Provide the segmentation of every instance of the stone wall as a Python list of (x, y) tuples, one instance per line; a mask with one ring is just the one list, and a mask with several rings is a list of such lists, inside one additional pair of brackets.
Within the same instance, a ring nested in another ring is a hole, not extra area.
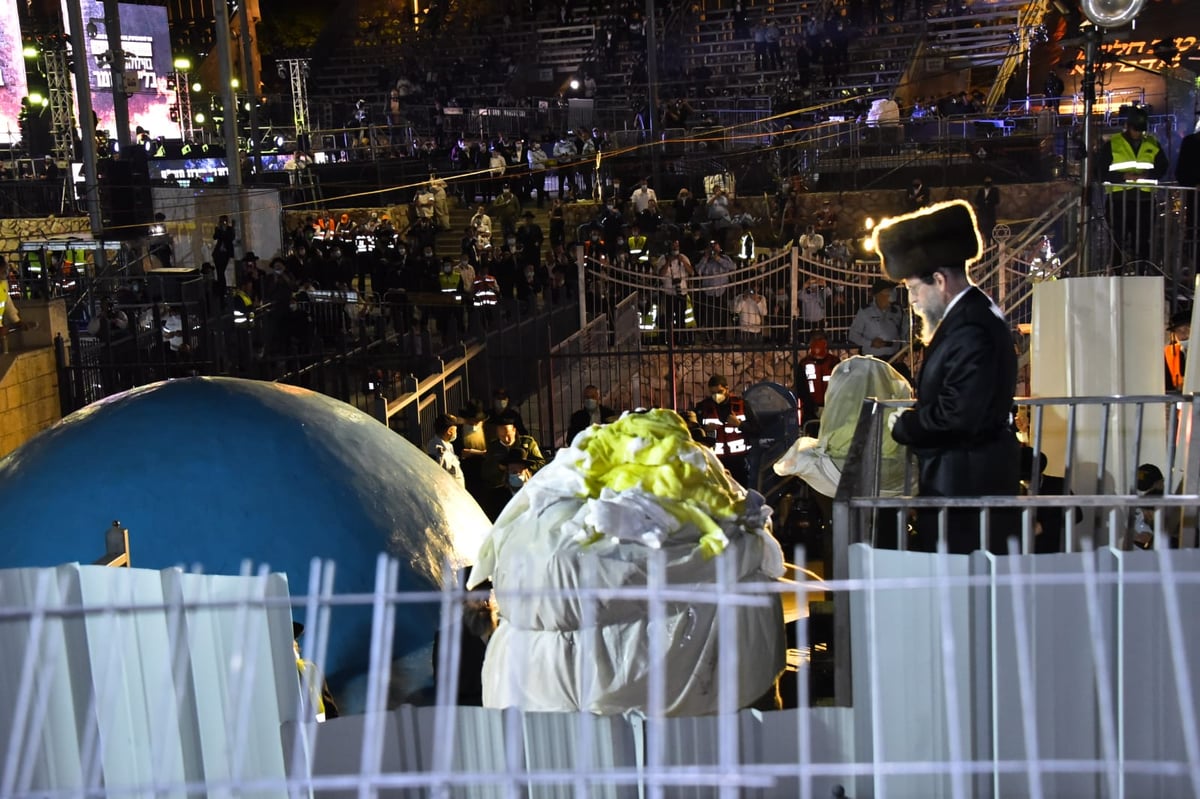
[(0, 218), (0, 253), (8, 257), (13, 257), (17, 252), (19, 243), (28, 240), (43, 239), (49, 236), (72, 234), (90, 236), (90, 223), (87, 217), (51, 217), (47, 218)]
[(61, 418), (56, 365), (53, 348), (47, 347), (0, 355), (0, 458), (6, 455)]
[[(708, 380), (713, 374), (722, 374), (727, 380), (731, 391), (739, 395), (750, 385), (765, 381), (776, 382), (790, 389), (794, 380), (794, 351), (772, 351), (701, 353), (679, 351), (675, 353), (676, 398), (681, 410), (689, 409), (709, 393)], [(609, 375), (612, 383), (601, 386), (604, 402), (620, 409), (630, 409), (636, 407), (669, 406), (671, 401), (671, 381), (670, 358), (665, 350), (648, 352), (639, 358), (626, 358), (628, 374), (624, 376)]]
[[(807, 193), (800, 195), (800, 224), (811, 222), (827, 201), (838, 211), (837, 238), (855, 238), (865, 235), (867, 217), (876, 221), (905, 212), (905, 191), (901, 189), (831, 193)], [(1000, 222), (1034, 219), (1063, 195), (1078, 191), (1078, 186), (1068, 180), (1027, 184), (1006, 184), (998, 186), (1002, 197), (998, 215)], [(733, 215), (749, 214), (759, 221), (753, 232), (760, 247), (778, 246), (779, 214), (772, 198), (757, 195), (735, 197), (730, 210)], [(388, 212), (398, 229), (404, 229), (411, 209), (406, 204), (397, 206), (332, 209), (335, 218), (347, 212), (355, 222), (366, 222), (373, 213)], [(596, 202), (570, 203), (563, 208), (568, 241), (578, 226), (592, 220), (598, 211)], [(979, 186), (939, 187), (930, 185), (930, 195), (933, 202), (955, 199), (971, 200)], [(285, 212), (285, 227), (289, 232), (300, 225), (312, 212)], [(659, 204), (665, 219), (673, 219), (672, 200), (666, 199)], [(536, 211), (538, 223), (547, 228), (549, 206)]]

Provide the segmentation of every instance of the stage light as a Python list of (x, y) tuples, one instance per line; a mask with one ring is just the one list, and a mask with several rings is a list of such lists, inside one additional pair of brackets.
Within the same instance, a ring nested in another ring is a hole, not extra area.
[(174, 69), (181, 71), (189, 71), (192, 65), (190, 59), (186, 57), (181, 57), (174, 59), (173, 63)]
[(197, 92), (202, 91), (202, 84), (198, 81), (193, 83), (191, 87), (192, 91)]
[(232, 88), (236, 89), (240, 87), (240, 82), (238, 78), (235, 77), (231, 79), (230, 84)]
[(578, 79), (572, 78), (569, 83), (570, 89), (574, 90), (578, 90), (580, 87), (580, 83)]
[(197, 124), (204, 124), (206, 120), (205, 114), (202, 112), (196, 112), (194, 119)]
[(36, 92), (31, 92), (29, 95), (29, 100), (31, 105), (42, 105), (44, 98), (40, 93)]
[(34, 59), (39, 58), (40, 52), (36, 46), (28, 45), (23, 48), (23, 56), (27, 59)]

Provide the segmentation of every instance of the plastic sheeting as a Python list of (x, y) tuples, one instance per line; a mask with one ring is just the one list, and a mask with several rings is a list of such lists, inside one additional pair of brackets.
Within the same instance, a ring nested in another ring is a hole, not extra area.
[[(777, 594), (763, 595), (760, 602), (724, 608), (736, 623), (731, 631), (718, 630), (718, 568), (738, 583), (765, 581), (783, 576), (783, 553), (771, 534), (770, 509), (756, 492), (749, 492), (730, 479), (711, 451), (693, 442), (681, 419), (672, 411), (659, 410), (627, 415), (612, 424), (585, 430), (513, 498), (493, 527), (471, 576), (471, 586), (492, 577), (500, 613), (499, 625), (489, 642), (482, 675), (484, 705), (542, 711), (584, 710), (602, 714), (650, 711), (650, 673), (659, 668), (664, 675), (664, 713), (677, 716), (716, 713), (720, 691), (735, 690), (738, 707), (748, 705), (768, 690), (785, 665), (782, 607)], [(719, 684), (718, 662), (738, 653), (735, 685)], [(696, 595), (694, 601), (654, 597), (655, 589), (683, 589)], [(663, 581), (656, 586), (651, 575), (661, 556)], [(663, 613), (656, 619), (655, 601)]]
[[(826, 395), (826, 404), (821, 415), (818, 438), (800, 437), (773, 466), (776, 474), (797, 476), (818, 492), (829, 497), (834, 497), (841, 475), (841, 470), (850, 447), (864, 400), (868, 398), (891, 400), (913, 398), (912, 390), (907, 380), (885, 361), (869, 356), (854, 356), (838, 364), (831, 375)], [(905, 449), (886, 434), (882, 443), (881, 492), (886, 495), (898, 495), (903, 489), (905, 466)], [(894, 409), (887, 411), (889, 415), (899, 411)]]

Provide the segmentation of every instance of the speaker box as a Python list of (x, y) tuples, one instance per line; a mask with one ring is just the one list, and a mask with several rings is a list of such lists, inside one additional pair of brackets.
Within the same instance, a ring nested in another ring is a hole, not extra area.
[(153, 221), (153, 203), (147, 161), (144, 153), (127, 153), (118, 159), (105, 159), (98, 164), (98, 177), (103, 238), (121, 240), (145, 237), (148, 227)]

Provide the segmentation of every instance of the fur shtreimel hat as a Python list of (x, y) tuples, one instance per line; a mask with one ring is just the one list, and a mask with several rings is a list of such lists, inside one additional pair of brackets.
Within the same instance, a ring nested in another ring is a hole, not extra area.
[(898, 282), (930, 274), (939, 268), (950, 267), (967, 268), (982, 255), (982, 242), (973, 208), (962, 199), (937, 204), (912, 213), (884, 220), (875, 229), (873, 235), (875, 250), (880, 255), (883, 272), (890, 280)]

